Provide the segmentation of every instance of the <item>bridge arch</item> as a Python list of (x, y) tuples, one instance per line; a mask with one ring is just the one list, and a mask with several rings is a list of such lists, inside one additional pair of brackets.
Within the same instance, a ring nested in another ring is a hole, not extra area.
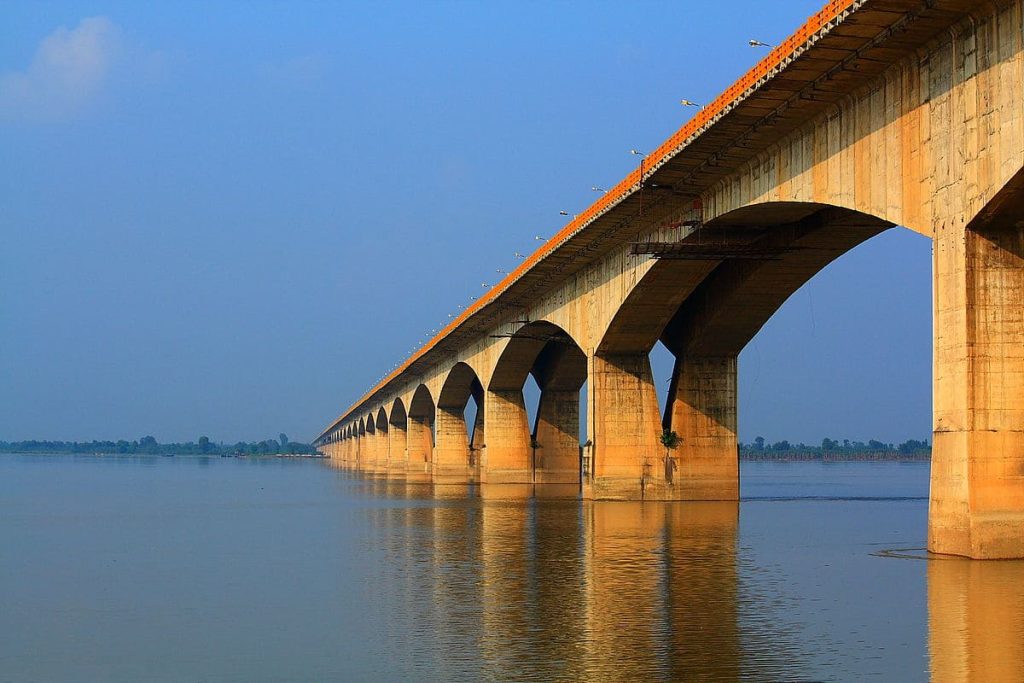
[[(740, 351), (792, 294), (837, 257), (893, 226), (887, 221), (849, 209), (808, 202), (769, 202), (738, 209), (691, 229), (637, 281), (606, 330), (595, 355), (595, 474), (615, 484), (617, 478), (640, 475), (643, 487), (659, 497), (712, 498), (738, 498), (736, 359)], [(647, 352), (660, 340), (675, 358), (664, 411), (660, 409)], [(681, 439), (681, 445), (670, 450), (661, 436), (673, 432)], [(640, 442), (642, 448), (629, 450), (626, 445)]]
[[(478, 451), (484, 447), (484, 390), (477, 374), (471, 366), (464, 362), (458, 362), (450, 369), (439, 393), (435, 418), (434, 480), (438, 483), (466, 483), (467, 471), (473, 475), (479, 466)], [(471, 432), (467, 427), (466, 412), (470, 399), (474, 401), (475, 413)]]
[(407, 424), (408, 476), (411, 481), (428, 481), (431, 473), (435, 440), (434, 431), (436, 411), (434, 400), (426, 384), (419, 384), (414, 391), (409, 403)]
[[(545, 320), (523, 325), (509, 340), (495, 364), (485, 397), (487, 460), (481, 480), (492, 482), (580, 483), (579, 411), (580, 390), (587, 378), (587, 357), (572, 337), (561, 327)], [(530, 426), (523, 386), (532, 374), (541, 392), (534, 423)]]

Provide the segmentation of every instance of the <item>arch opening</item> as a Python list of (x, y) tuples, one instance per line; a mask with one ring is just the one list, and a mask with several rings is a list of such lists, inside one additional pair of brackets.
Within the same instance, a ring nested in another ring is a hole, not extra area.
[(581, 418), (580, 392), (587, 378), (587, 356), (563, 329), (549, 322), (539, 321), (524, 325), (512, 336), (498, 360), (485, 397), (488, 431), (487, 463), (483, 475), (485, 481), (524, 483), (580, 484), (582, 463), (580, 442)]
[[(474, 370), (467, 363), (459, 362), (450, 370), (438, 397), (434, 420), (435, 440), (433, 470), (435, 483), (463, 483), (478, 476), (480, 451), (484, 448), (484, 430), (485, 412), (483, 408), (483, 388)], [(467, 410), (471, 399), (473, 404), (472, 410)]]
[(435, 441), (435, 404), (428, 388), (421, 383), (413, 393), (408, 410), (407, 431), (408, 464), (407, 473), (410, 480), (428, 481), (431, 474)]

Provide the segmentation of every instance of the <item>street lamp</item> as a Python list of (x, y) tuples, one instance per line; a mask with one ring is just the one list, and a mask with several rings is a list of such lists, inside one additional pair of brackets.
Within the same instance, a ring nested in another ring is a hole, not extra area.
[(750, 47), (760, 47), (773, 48), (777, 46), (773, 45), (754, 39), (750, 39), (748, 43)]

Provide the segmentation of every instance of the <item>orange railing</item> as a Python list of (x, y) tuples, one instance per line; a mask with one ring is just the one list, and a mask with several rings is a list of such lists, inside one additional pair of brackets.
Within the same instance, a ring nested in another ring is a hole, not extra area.
[[(832, 0), (821, 10), (812, 16), (792, 35), (773, 49), (753, 67), (646, 157), (642, 166), (645, 174), (651, 171), (688, 140), (700, 131), (759, 81), (790, 57), (816, 33), (838, 16), (855, 4), (859, 0)], [(568, 224), (527, 258), (521, 264), (441, 330), (435, 336), (348, 408), (324, 433), (334, 427), (373, 395), (401, 373), (476, 312), (499, 297), (509, 286), (593, 219), (627, 196), (638, 187), (641, 180), (641, 168), (629, 174)]]

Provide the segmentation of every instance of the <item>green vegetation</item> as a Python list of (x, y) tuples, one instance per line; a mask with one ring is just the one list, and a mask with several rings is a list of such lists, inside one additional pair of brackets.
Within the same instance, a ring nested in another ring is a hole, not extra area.
[(667, 449), (673, 449), (677, 448), (681, 441), (681, 440), (677, 432), (665, 429), (660, 436), (660, 440), (663, 446)]
[(283, 432), (278, 439), (269, 439), (257, 442), (239, 442), (232, 444), (214, 443), (206, 436), (200, 436), (197, 442), (160, 444), (152, 435), (136, 440), (74, 442), (39, 440), (12, 442), (0, 441), (0, 452), (17, 453), (98, 454), (189, 455), (262, 455), (284, 454), (295, 455), (318, 453), (310, 444), (289, 441)]
[(793, 444), (786, 440), (768, 444), (763, 437), (758, 436), (752, 444), (739, 443), (740, 456), (749, 459), (797, 459), (801, 460), (824, 459), (830, 460), (849, 459), (929, 459), (931, 454), (931, 447), (927, 439), (922, 441), (911, 439), (896, 445), (875, 440), (864, 442), (845, 439), (841, 441), (825, 438), (819, 446), (811, 446), (803, 443)]

